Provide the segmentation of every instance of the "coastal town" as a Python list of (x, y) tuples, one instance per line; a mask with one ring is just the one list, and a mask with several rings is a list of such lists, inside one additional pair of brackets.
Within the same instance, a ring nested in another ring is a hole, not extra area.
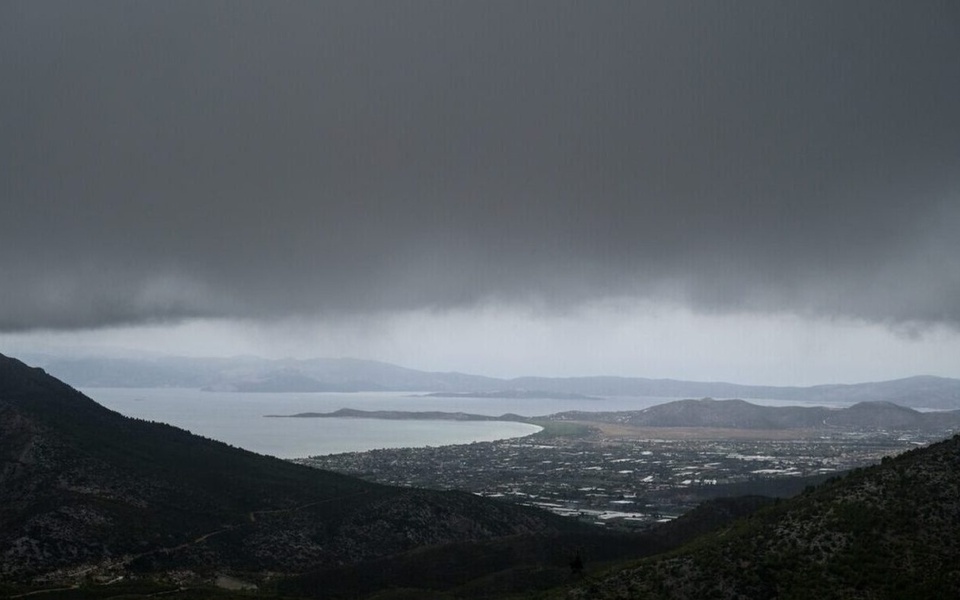
[(715, 497), (754, 494), (785, 497), (801, 492), (805, 487), (852, 469), (880, 462), (884, 458), (936, 440), (936, 436), (883, 431), (851, 431), (811, 434), (775, 432), (742, 432), (665, 428), (656, 432), (617, 428), (586, 426), (578, 428), (546, 428), (543, 432), (523, 438), (439, 447), (389, 449), (311, 457), (296, 462), (386, 484), (447, 490), (454, 489), (540, 508), (607, 527), (638, 528), (677, 517), (703, 501)]

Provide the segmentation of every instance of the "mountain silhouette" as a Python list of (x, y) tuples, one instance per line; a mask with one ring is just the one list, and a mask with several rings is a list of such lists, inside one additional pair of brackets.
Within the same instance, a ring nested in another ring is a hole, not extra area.
[(91, 574), (222, 568), (290, 573), (318, 567), (350, 564), (434, 544), (479, 540), (532, 532), (555, 532), (582, 527), (545, 512), (486, 500), (467, 493), (430, 491), (382, 486), (256, 454), (167, 425), (129, 418), (107, 409), (39, 369), (0, 354), (0, 581), (64, 580)]

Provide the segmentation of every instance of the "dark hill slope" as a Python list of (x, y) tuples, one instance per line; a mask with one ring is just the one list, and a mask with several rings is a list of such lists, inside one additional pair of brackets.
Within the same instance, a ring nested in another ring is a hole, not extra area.
[(623, 598), (725, 599), (742, 598), (960, 598), (960, 435), (949, 440), (884, 461), (881, 465), (856, 471), (843, 478), (833, 480), (797, 498), (776, 504), (715, 534), (711, 534), (674, 553), (653, 558), (599, 578), (572, 591), (559, 593), (555, 597), (600, 599)]
[(578, 554), (592, 566), (648, 556), (671, 549), (774, 502), (774, 498), (752, 497), (709, 500), (684, 516), (641, 533), (618, 533), (592, 527), (592, 531), (549, 535), (525, 535), (418, 549), (402, 554), (344, 567), (324, 569), (285, 580), (278, 586), (281, 594), (298, 597), (303, 596), (328, 600), (363, 597), (375, 591), (396, 588), (408, 590), (413, 598), (429, 597), (430, 593), (443, 591), (455, 598), (501, 598), (555, 587), (571, 580), (570, 561)]
[(136, 569), (151, 571), (211, 566), (292, 572), (320, 565), (338, 565), (382, 556), (423, 545), (563, 529), (567, 522), (545, 513), (484, 500), (468, 494), (390, 488), (244, 451), (170, 426), (127, 418), (107, 409), (41, 371), (0, 355), (0, 580), (46, 577), (56, 578), (98, 571)]

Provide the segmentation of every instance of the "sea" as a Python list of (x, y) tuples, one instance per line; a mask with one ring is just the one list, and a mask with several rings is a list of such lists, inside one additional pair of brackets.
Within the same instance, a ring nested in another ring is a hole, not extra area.
[(563, 400), (551, 399), (443, 398), (408, 392), (316, 393), (245, 393), (206, 391), (182, 388), (81, 388), (82, 392), (105, 407), (127, 416), (174, 425), (196, 434), (255, 452), (283, 458), (293, 458), (386, 448), (438, 446), (524, 437), (541, 429), (529, 423), (490, 421), (402, 420), (339, 418), (269, 418), (265, 415), (288, 415), (306, 412), (331, 412), (344, 408), (372, 411), (376, 410), (461, 412), (494, 416), (509, 413), (530, 417), (571, 410), (601, 411), (616, 410), (636, 410), (664, 402), (663, 398), (618, 398)]
[[(437, 446), (518, 438), (536, 433), (541, 428), (527, 423), (500, 421), (397, 420), (344, 418), (270, 418), (265, 415), (289, 415), (307, 412), (332, 412), (342, 408), (362, 410), (427, 411), (461, 412), (493, 416), (509, 413), (530, 417), (574, 410), (591, 412), (637, 410), (677, 399), (658, 397), (612, 397), (581, 399), (528, 398), (522, 399), (492, 398), (432, 397), (410, 392), (314, 393), (248, 393), (205, 391), (185, 388), (81, 388), (82, 392), (105, 407), (127, 416), (174, 425), (196, 434), (258, 453), (284, 458), (294, 458), (387, 448)], [(750, 400), (769, 405), (786, 405), (790, 402)]]

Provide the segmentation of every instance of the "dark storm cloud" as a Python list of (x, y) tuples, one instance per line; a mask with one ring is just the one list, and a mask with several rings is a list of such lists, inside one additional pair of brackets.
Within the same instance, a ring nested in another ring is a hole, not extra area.
[(899, 322), (960, 322), (960, 60), (960, 12), (954, 2), (670, 3), (473, 2), (211, 3), (182, 2), (6, 3), (0, 9), (0, 277), (0, 329), (91, 326), (200, 315), (255, 316), (467, 306), (487, 300), (565, 305), (622, 294), (680, 300), (705, 310), (786, 310)]

